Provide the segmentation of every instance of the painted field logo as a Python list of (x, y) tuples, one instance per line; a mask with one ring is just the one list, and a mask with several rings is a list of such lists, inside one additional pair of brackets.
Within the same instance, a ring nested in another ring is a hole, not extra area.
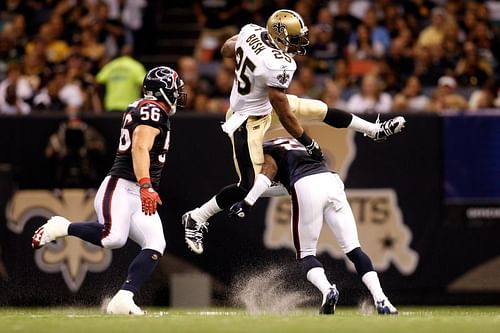
[[(413, 274), (418, 264), (418, 254), (409, 247), (412, 237), (411, 231), (404, 223), (395, 191), (389, 188), (382, 188), (378, 189), (347, 189), (346, 194), (356, 219), (360, 243), (372, 260), (376, 270), (383, 271), (388, 269), (391, 263), (404, 275)], [(351, 163), (354, 159), (356, 152), (354, 141), (354, 132), (345, 130), (334, 130), (323, 125), (314, 125), (307, 129), (319, 143), (332, 169), (338, 172), (342, 179), (345, 179)], [(289, 197), (278, 197), (270, 200), (266, 216), (266, 227), (264, 235), (264, 243), (267, 248), (275, 249), (284, 247), (295, 250), (290, 229), (291, 205)], [(333, 234), (328, 226), (324, 226), (318, 241), (317, 249), (318, 253), (326, 252), (334, 258), (345, 258)], [(346, 258), (346, 266), (354, 272), (354, 266)], [(279, 131), (273, 131), (270, 135), (274, 136), (286, 134)]]
[[(66, 189), (56, 194), (46, 190), (23, 190), (16, 193), (11, 200), (7, 210), (8, 224), (9, 229), (16, 233), (22, 233), (25, 225), (31, 218), (38, 217), (49, 218), (55, 215), (61, 215), (72, 221), (87, 221), (96, 219), (93, 205), (95, 193), (80, 189)], [(75, 237), (68, 237), (59, 240), (54, 244), (50, 244), (35, 252), (35, 262), (42, 271), (50, 273), (57, 272), (61, 273), (69, 289), (74, 292), (78, 291), (86, 276), (87, 271), (96, 272), (102, 272), (108, 268), (112, 259), (111, 251), (87, 243)]]

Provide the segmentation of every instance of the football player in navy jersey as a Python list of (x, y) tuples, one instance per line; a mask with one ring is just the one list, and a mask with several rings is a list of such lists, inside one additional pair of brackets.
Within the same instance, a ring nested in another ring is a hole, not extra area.
[(358, 237), (355, 219), (344, 191), (344, 185), (339, 176), (328, 168), (325, 162), (312, 159), (304, 147), (295, 139), (280, 137), (264, 142), (264, 163), (261, 173), (257, 176), (254, 184), (245, 199), (233, 205), (230, 209), (230, 216), (243, 219), (256, 201), (269, 187), (273, 179), (283, 185), (292, 197), (292, 235), (297, 254), (297, 259), (307, 279), (323, 293), (323, 300), (320, 310), (320, 314), (333, 314), (339, 295), (336, 286), (328, 281), (322, 265), (316, 257), (316, 247), (323, 223), (327, 224), (333, 232), (342, 250), (353, 263), (358, 274), (373, 296), (375, 306), (378, 314), (397, 314), (397, 310), (390, 302), (381, 287), (377, 274), (374, 270), (371, 260), (361, 248)]
[(114, 163), (107, 176), (102, 183), (96, 195), (94, 203), (98, 221), (94, 222), (74, 223), (61, 216), (54, 216), (36, 231), (32, 240), (32, 246), (37, 249), (61, 237), (75, 236), (100, 247), (114, 249), (123, 247), (129, 237), (141, 247), (141, 251), (129, 266), (126, 280), (107, 306), (107, 314), (128, 314), (141, 315), (145, 313), (134, 303), (133, 297), (152, 273), (164, 251), (166, 245), (160, 218), (157, 212), (157, 205), (162, 204), (157, 191), (170, 140), (170, 126), (169, 117), (174, 115), (178, 106), (184, 106), (186, 98), (183, 88), (183, 82), (174, 69), (162, 66), (151, 70), (146, 74), (143, 84), (143, 97), (129, 105), (123, 116), (119, 143)]

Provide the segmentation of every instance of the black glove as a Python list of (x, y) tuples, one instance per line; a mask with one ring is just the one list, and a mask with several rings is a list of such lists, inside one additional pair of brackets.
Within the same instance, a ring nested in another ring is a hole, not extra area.
[(229, 217), (242, 219), (246, 217), (250, 210), (252, 206), (245, 201), (243, 200), (232, 205), (229, 211)]
[(317, 142), (314, 139), (310, 138), (305, 132), (297, 139), (305, 148), (308, 153), (313, 159), (318, 161), (322, 161), (324, 157), (321, 149)]

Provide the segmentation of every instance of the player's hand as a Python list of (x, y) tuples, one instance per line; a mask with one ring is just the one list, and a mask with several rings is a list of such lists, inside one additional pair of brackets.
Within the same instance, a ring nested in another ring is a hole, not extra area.
[(232, 205), (229, 211), (229, 217), (233, 218), (237, 218), (241, 219), (245, 218), (248, 214), (252, 206), (245, 201), (243, 200), (241, 201), (236, 203)]
[(310, 156), (314, 159), (318, 161), (322, 161), (324, 158), (322, 151), (319, 145), (315, 140), (311, 138), (304, 132), (297, 140), (306, 148), (306, 150)]
[(147, 215), (152, 215), (156, 213), (158, 203), (161, 206), (162, 202), (158, 194), (152, 187), (151, 182), (149, 178), (143, 178), (139, 180), (140, 190), (140, 194), (142, 207), (142, 211)]
[(314, 159), (318, 161), (322, 161), (324, 158), (322, 151), (318, 143), (313, 139), (310, 145), (305, 147), (309, 155)]

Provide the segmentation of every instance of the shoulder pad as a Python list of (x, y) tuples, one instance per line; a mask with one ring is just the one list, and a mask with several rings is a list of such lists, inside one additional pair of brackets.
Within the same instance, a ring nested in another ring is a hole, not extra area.
[(269, 51), (264, 58), (263, 63), (267, 69), (272, 70), (281, 70), (285, 69), (291, 71), (296, 71), (297, 66), (293, 58), (285, 54), (279, 50), (273, 49), (269, 49)]

